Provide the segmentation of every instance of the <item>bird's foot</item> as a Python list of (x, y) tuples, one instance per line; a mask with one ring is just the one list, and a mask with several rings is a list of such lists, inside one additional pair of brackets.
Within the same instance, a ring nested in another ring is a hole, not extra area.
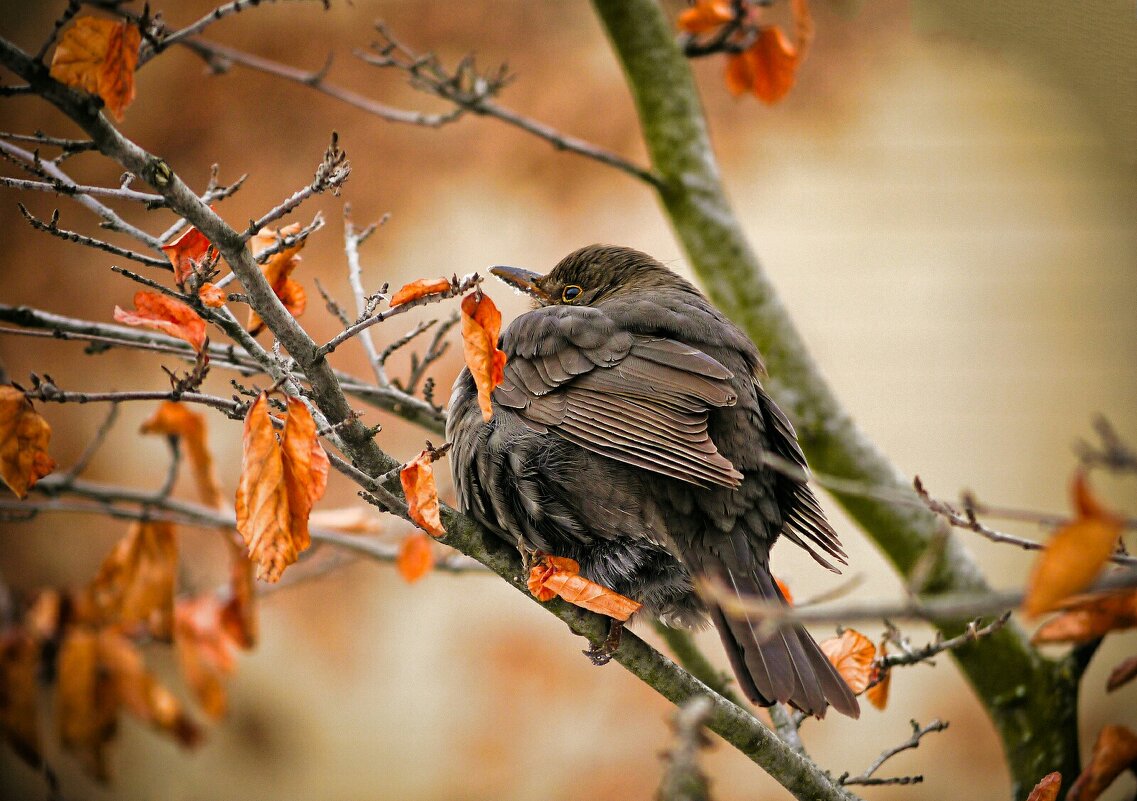
[(601, 642), (593, 645), (581, 653), (587, 656), (594, 665), (599, 666), (607, 664), (619, 647), (624, 623), (620, 620), (610, 619), (608, 636)]

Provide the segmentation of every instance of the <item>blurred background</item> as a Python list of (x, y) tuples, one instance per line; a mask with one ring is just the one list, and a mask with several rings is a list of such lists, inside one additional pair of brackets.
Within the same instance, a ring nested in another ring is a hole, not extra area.
[[(726, 93), (720, 58), (695, 64), (725, 179), (741, 221), (838, 397), (898, 468), (948, 499), (968, 488), (988, 503), (1063, 512), (1076, 441), (1090, 435), (1092, 415), (1105, 413), (1130, 443), (1137, 441), (1137, 21), (1129, 0), (1079, 4), (814, 0), (816, 42), (789, 98), (773, 108)], [(238, 661), (228, 717), (190, 754), (130, 721), (123, 723), (111, 787), (95, 787), (49, 737), (47, 753), (69, 799), (581, 799), (652, 799), (658, 784), (672, 707), (616, 665), (594, 669), (565, 627), (493, 578), (439, 573), (407, 586), (389, 565), (362, 561), (273, 592), (262, 603), (262, 643)], [(339, 331), (315, 290), (314, 278), (350, 306), (340, 223), (345, 202), (359, 225), (391, 215), (362, 252), (367, 287), (507, 264), (545, 271), (570, 250), (595, 241), (635, 245), (685, 273), (688, 269), (649, 190), (626, 176), (489, 120), (471, 118), (437, 130), (389, 124), (300, 86), (242, 69), (210, 77), (195, 56), (177, 48), (145, 68), (121, 129), (200, 189), (217, 162), (223, 183), (249, 172), (245, 188), (217, 209), (233, 225), (257, 217), (308, 182), (334, 129), (355, 168), (340, 197), (319, 197), (290, 218), (307, 222), (319, 208), (330, 223), (309, 241), (296, 274), (311, 299), (302, 321), (319, 341)], [(636, 121), (618, 66), (587, 3), (356, 2), (269, 4), (216, 23), (208, 37), (306, 70), (336, 54), (327, 79), (394, 106), (445, 110), (351, 55), (371, 42), (376, 18), (416, 49), (436, 51), (448, 65), (472, 51), (484, 67), (507, 61), (516, 77), (502, 104), (643, 162)], [(804, 723), (809, 753), (834, 773), (862, 771), (881, 751), (908, 738), (910, 721), (950, 720), (951, 727), (889, 763), (882, 775), (924, 774), (923, 785), (863, 790), (871, 799), (1008, 798), (1009, 784), (994, 732), (949, 658), (896, 672), (888, 711)], [(58, 206), (61, 227), (97, 232), (90, 214), (65, 198), (22, 195), (0, 190), (0, 300), (108, 322), (115, 304), (127, 306), (136, 287), (108, 269), (121, 261), (32, 231), (17, 212), (17, 199), (44, 219)], [(99, 518), (57, 515), (0, 527), (0, 570), (15, 592), (86, 582), (127, 524)], [(86, 357), (81, 344), (1, 337), (0, 359), (15, 380), (46, 371), (65, 389), (165, 388), (160, 356), (123, 350)], [(94, 480), (157, 488), (169, 457), (163, 442), (134, 433), (154, 406), (130, 403), (87, 474)], [(1133, 633), (1112, 635), (1085, 676), (1082, 717), (1086, 750), (1104, 723), (1136, 724), (1137, 686), (1105, 696), (1105, 676), (1137, 643)], [(703, 758), (715, 799), (786, 798), (786, 793), (734, 750), (716, 742)], [(899, 599), (902, 586), (859, 530), (827, 503), (859, 576), (858, 601)], [(75, 462), (106, 409), (51, 405), (52, 453), (62, 466)], [(0, 1), (3, 35), (35, 51), (66, 3)], [(223, 574), (224, 551), (214, 532), (184, 529), (185, 584), (207, 588)], [(0, 130), (76, 135), (74, 127), (31, 99), (0, 102)], [(959, 532), (998, 588), (1020, 587), (1030, 559)], [(838, 583), (784, 545), (774, 551), (775, 571), (802, 597)], [(239, 425), (213, 414), (209, 439), (226, 489), (234, 489), (240, 461)], [(380, 446), (404, 460), (423, 448), (424, 432), (370, 409), (364, 421), (384, 424)], [(4, 749), (0, 762), (4, 798), (44, 798), (43, 782)], [(93, 156), (65, 162), (76, 180), (115, 185), (119, 172)], [(155, 3), (173, 28), (199, 18), (214, 2)], [(1095, 485), (1111, 503), (1134, 513), (1134, 483), (1101, 481)], [(442, 308), (433, 306), (373, 330), (385, 343)], [(432, 370), (443, 399), (461, 364), (458, 346)], [(357, 504), (353, 487), (335, 477), (322, 509)], [(174, 220), (124, 207), (126, 218), (156, 235)], [(361, 346), (336, 351), (337, 367), (368, 375)], [(489, 284), (508, 321), (524, 308), (520, 297)], [(374, 512), (384, 538), (398, 542), (410, 526)], [(217, 370), (206, 386), (227, 396), (229, 376)], [(155, 650), (157, 668), (175, 682), (172, 660)], [(1125, 776), (1109, 797), (1131, 796), (1135, 781)], [(712, 631), (699, 639), (726, 669)], [(1035, 527), (998, 524), (1019, 534), (1043, 536)], [(918, 643), (931, 636), (926, 627), (905, 627)]]

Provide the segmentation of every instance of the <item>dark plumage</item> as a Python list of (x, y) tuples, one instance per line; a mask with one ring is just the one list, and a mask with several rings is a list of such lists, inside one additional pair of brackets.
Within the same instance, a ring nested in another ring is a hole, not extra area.
[(785, 702), (820, 717), (829, 705), (855, 718), (858, 702), (807, 632), (801, 627), (786, 628), (760, 641), (756, 623), (706, 603), (693, 589), (692, 576), (705, 577), (745, 598), (784, 601), (769, 571), (769, 550), (782, 534), (830, 570), (846, 556), (808, 486), (763, 466), (761, 455), (766, 451), (806, 466), (792, 426), (759, 385), (762, 363), (755, 345), (693, 286), (647, 255), (622, 247), (590, 246), (569, 255), (544, 277), (511, 268), (494, 268), (499, 277), (534, 296), (539, 306), (510, 323), (500, 343), (507, 356), (504, 381), (493, 393), (494, 419), (483, 422), (471, 374), (465, 369), (456, 381), (449, 409), (448, 438), (453, 442), (452, 465), (461, 508), (514, 545), (578, 560), (585, 576), (644, 604), (645, 611), (671, 626), (696, 627), (709, 617), (720, 634), (742, 690), (755, 703)]

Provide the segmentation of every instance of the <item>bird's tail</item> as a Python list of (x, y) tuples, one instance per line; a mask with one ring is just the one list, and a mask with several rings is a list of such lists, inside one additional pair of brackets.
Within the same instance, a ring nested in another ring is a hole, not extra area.
[[(743, 611), (725, 610), (712, 604), (711, 613), (740, 686), (751, 701), (764, 706), (783, 701), (810, 715), (823, 717), (829, 704), (841, 713), (854, 718), (859, 717), (859, 705), (853, 693), (809, 633), (800, 625), (786, 626), (771, 632), (762, 631), (759, 622)], [(761, 567), (742, 576), (726, 570), (726, 586), (743, 600), (752, 599), (785, 604), (785, 599), (767, 569)]]

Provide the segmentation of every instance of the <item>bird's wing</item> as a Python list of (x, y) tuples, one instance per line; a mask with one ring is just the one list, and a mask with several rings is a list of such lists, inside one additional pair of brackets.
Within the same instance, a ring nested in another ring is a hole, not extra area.
[(738, 487), (743, 475), (719, 452), (708, 433), (708, 409), (736, 404), (738, 398), (730, 383), (733, 374), (720, 363), (698, 349), (671, 339), (636, 335), (615, 329), (608, 317), (594, 308), (553, 306), (530, 312), (510, 324), (502, 343), (507, 356), (503, 383), (493, 392), (496, 403), (513, 410), (533, 428), (552, 431), (592, 452), (701, 486)]

